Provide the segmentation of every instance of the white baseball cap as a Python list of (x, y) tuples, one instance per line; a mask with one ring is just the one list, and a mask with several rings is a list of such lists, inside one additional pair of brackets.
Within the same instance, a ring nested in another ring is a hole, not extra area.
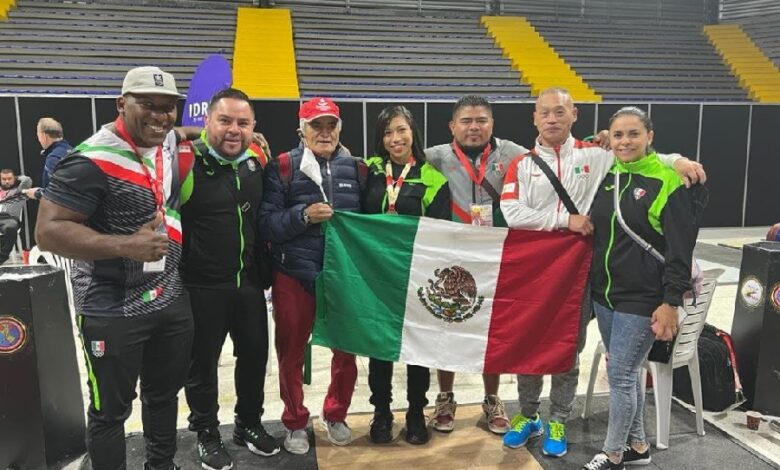
[(160, 68), (152, 66), (144, 66), (131, 69), (127, 73), (124, 79), (122, 89), (122, 96), (129, 93), (136, 94), (168, 95), (183, 98), (186, 97), (179, 93), (177, 89), (174, 77), (169, 73), (162, 71)]

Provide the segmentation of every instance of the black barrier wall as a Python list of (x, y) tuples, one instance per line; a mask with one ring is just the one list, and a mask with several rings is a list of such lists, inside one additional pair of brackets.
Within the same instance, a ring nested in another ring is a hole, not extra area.
[[(583, 138), (606, 126), (611, 114), (624, 105), (635, 105), (649, 111), (656, 129), (654, 145), (659, 152), (678, 152), (705, 165), (709, 176), (710, 204), (704, 215), (704, 227), (717, 227), (769, 225), (780, 220), (775, 201), (780, 200), (780, 185), (775, 181), (780, 170), (780, 150), (773, 144), (780, 117), (780, 105), (744, 104), (726, 104), (608, 103), (578, 105), (578, 118), (573, 129), (574, 137)], [(23, 171), (39, 184), (43, 161), (40, 156), (40, 147), (35, 136), (35, 125), (40, 117), (51, 116), (63, 124), (66, 138), (75, 146), (102, 125), (116, 118), (116, 99), (103, 97), (0, 97), (0, 136), (7, 145), (0, 155), (0, 167)], [(342, 142), (356, 155), (373, 155), (376, 117), (385, 106), (402, 103), (412, 111), (421, 129), (426, 146), (450, 142), (452, 138), (448, 126), (451, 116), (453, 102), (338, 101), (343, 119)], [(276, 154), (297, 146), (298, 100), (253, 102), (259, 131), (263, 132)], [(537, 134), (533, 121), (533, 102), (494, 103), (495, 135), (531, 147)], [(31, 246), (37, 202), (29, 202), (24, 234), (25, 246)]]

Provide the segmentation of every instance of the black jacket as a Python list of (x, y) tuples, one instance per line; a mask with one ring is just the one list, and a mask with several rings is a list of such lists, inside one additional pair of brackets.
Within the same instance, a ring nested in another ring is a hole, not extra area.
[(219, 163), (197, 140), (195, 144), (196, 154), (194, 167), (184, 184), (182, 213), (183, 249), (182, 277), (187, 287), (223, 289), (235, 289), (246, 283), (261, 287), (261, 274), (264, 269), (260, 252), (263, 248), (259, 243), (254, 222), (263, 193), (264, 171), (261, 160), (253, 156), (237, 164)]
[[(266, 174), (263, 200), (258, 213), (257, 224), (263, 239), (269, 242), (274, 263), (274, 268), (301, 281), (304, 287), (313, 292), (313, 281), (322, 268), (324, 245), (324, 237), (319, 224), (305, 224), (302, 218), (304, 208), (314, 203), (323, 202), (322, 192), (311, 179), (299, 170), (304, 148), (300, 146), (288, 152), (290, 157), (279, 157), (271, 161), (266, 169)], [(361, 212), (360, 162), (339, 147), (329, 160), (318, 158), (323, 188), (334, 210)], [(279, 160), (287, 158), (288, 172), (286, 176), (280, 173)]]
[[(449, 187), (446, 178), (430, 164), (424, 161), (418, 163), (411, 168), (402, 185), (396, 203), (396, 212), (403, 215), (422, 216), (447, 220), (451, 220), (451, 200)], [(373, 214), (382, 214), (387, 212), (386, 173), (386, 159), (378, 156), (365, 159), (369, 171), (365, 190), (363, 194), (363, 207), (364, 213)], [(394, 179), (399, 178), (404, 166), (391, 162), (391, 163)]]
[[(592, 207), (591, 216), (595, 227), (593, 259), (591, 273), (593, 299), (605, 306), (621, 312), (650, 316), (662, 302), (677, 306), (681, 305), (683, 293), (691, 289), (691, 269), (692, 255), (698, 231), (696, 199), (694, 191), (705, 190), (700, 185), (688, 190), (674, 171), (662, 165), (654, 153), (638, 161), (626, 164), (617, 163), (601, 184)], [(663, 264), (639, 246), (622, 228), (614, 216), (614, 173), (620, 171), (620, 208), (626, 224), (664, 256), (665, 260)]]

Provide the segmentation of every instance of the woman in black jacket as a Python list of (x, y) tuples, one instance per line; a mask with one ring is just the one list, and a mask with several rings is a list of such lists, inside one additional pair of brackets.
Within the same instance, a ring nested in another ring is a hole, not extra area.
[[(381, 111), (376, 125), (375, 156), (365, 159), (370, 171), (362, 200), (364, 213), (424, 216), (450, 220), (450, 194), (446, 178), (431, 165), (426, 162), (419, 131), (409, 110), (402, 106), (391, 106)], [(391, 412), (393, 363), (371, 358), (369, 364), (369, 383), (372, 393), (370, 401), (375, 407), (374, 418), (371, 424), (369, 436), (373, 443), (386, 443), (392, 440), (393, 416)], [(425, 395), (430, 385), (430, 374), (427, 368), (415, 365), (407, 365), (407, 397), (409, 404), (406, 420), (405, 440), (412, 444), (423, 444), (429, 441), (423, 410), (428, 403)]]
[[(682, 303), (683, 294), (690, 289), (692, 255), (698, 231), (693, 193), (703, 189), (700, 185), (688, 189), (674, 170), (663, 165), (650, 145), (654, 135), (651, 122), (643, 110), (633, 107), (625, 107), (616, 112), (610, 120), (610, 141), (616, 160), (611, 171), (602, 183), (592, 206), (591, 216), (594, 226), (594, 249), (591, 277), (594, 308), (600, 332), (609, 357), (608, 376), (610, 389), (609, 420), (603, 451), (582, 467), (586, 470), (623, 469), (625, 464), (650, 464), (650, 456), (643, 423), (643, 399), (639, 375), (642, 364), (656, 339), (671, 341), (678, 330), (678, 308)], [(649, 243), (657, 251), (656, 255), (646, 250), (624, 228), (620, 218), (630, 230)]]

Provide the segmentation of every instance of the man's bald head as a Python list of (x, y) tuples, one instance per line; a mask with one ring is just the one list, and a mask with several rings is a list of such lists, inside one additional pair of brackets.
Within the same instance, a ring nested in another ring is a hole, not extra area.
[(63, 138), (64, 135), (62, 126), (59, 122), (52, 118), (48, 117), (44, 117), (39, 120), (37, 126), (38, 132), (41, 132), (52, 138)]
[(55, 142), (62, 140), (64, 135), (62, 125), (54, 119), (49, 117), (43, 117), (38, 122), (36, 131), (38, 140), (42, 148), (46, 149)]
[(570, 135), (572, 126), (577, 119), (577, 110), (567, 89), (554, 87), (545, 90), (540, 93), (536, 101), (534, 115), (534, 123), (539, 133), (539, 142), (546, 147), (554, 147), (563, 145)]

